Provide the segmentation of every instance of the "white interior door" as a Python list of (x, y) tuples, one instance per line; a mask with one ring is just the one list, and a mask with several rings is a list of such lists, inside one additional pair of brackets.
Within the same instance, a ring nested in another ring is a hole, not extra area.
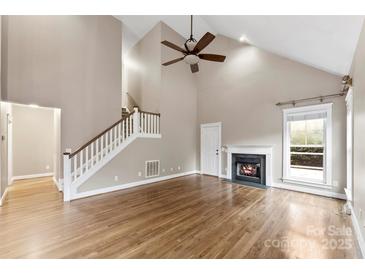
[(201, 173), (204, 174), (216, 176), (219, 176), (220, 164), (220, 158), (221, 136), (221, 123), (214, 123), (212, 124), (205, 124), (201, 125)]

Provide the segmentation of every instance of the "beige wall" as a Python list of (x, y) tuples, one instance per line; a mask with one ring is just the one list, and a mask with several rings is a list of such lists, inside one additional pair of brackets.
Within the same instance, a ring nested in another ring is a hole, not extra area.
[(364, 23), (355, 54), (352, 65), (353, 89), (354, 111), (354, 159), (353, 189), (354, 199), (353, 204), (356, 216), (359, 222), (364, 238), (365, 236), (365, 231), (363, 227), (364, 222), (365, 206), (365, 131), (365, 61), (365, 23)]
[[(199, 123), (222, 122), (222, 144), (265, 145), (273, 145), (273, 180), (279, 183), (282, 176), (282, 109), (274, 105), (278, 102), (340, 92), (342, 78), (278, 56), (249, 45), (241, 43), (223, 36), (217, 36), (213, 43), (203, 51), (207, 53), (225, 54), (227, 58), (224, 64), (204, 61), (200, 61), (200, 71), (197, 77), (198, 97), (198, 111)], [(334, 191), (342, 193), (345, 183), (346, 173), (342, 170), (346, 163), (345, 156), (345, 120), (346, 116), (344, 98), (333, 100), (333, 179), (335, 184)], [(226, 154), (223, 154), (223, 174), (226, 166)]]
[(14, 104), (12, 106), (12, 157), (13, 161), (12, 166), (12, 176), (19, 176), (49, 173), (53, 173), (54, 167), (53, 159), (56, 151), (55, 149), (56, 141), (54, 129), (54, 110), (45, 108), (36, 108)]
[(120, 118), (121, 86), (121, 22), (111, 16), (3, 16), (3, 33), (2, 37), (3, 51), (3, 73), (2, 92), (4, 100), (25, 104), (37, 104), (41, 106), (60, 108), (62, 113), (61, 138), (61, 151), (64, 152), (66, 148), (76, 149), (111, 124)]
[(145, 35), (142, 40), (137, 43), (129, 52), (126, 56), (126, 60), (128, 83), (127, 90), (129, 94), (136, 102), (140, 108), (146, 111), (157, 112), (159, 111), (160, 103), (160, 95), (162, 82), (161, 81), (161, 49), (160, 45), (161, 39), (161, 28), (162, 24), (157, 24), (154, 28)]
[[(141, 86), (138, 92), (142, 97), (135, 96), (136, 102), (145, 110), (161, 112), (161, 125), (162, 139), (139, 139), (130, 145), (78, 189), (80, 192), (138, 181), (145, 179), (145, 160), (161, 160), (161, 176), (196, 170), (197, 164), (196, 160), (197, 124), (197, 90), (189, 67), (183, 61), (167, 68), (161, 66), (161, 62), (178, 57), (178, 53), (161, 45), (160, 42), (165, 39), (180, 44), (184, 44), (184, 39), (178, 34), (161, 22), (138, 43), (132, 51), (137, 48), (141, 49), (138, 60), (132, 59), (126, 64), (140, 64), (132, 68), (138, 77), (128, 78), (129, 85)], [(137, 79), (138, 83), (133, 83), (133, 79)], [(137, 176), (139, 172), (143, 173), (141, 177)], [(114, 176), (118, 176), (118, 180), (114, 181)], [(180, 171), (176, 168), (180, 166)]]

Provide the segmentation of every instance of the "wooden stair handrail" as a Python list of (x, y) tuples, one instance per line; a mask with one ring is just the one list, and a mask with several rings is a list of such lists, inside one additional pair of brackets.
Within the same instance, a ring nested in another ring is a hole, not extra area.
[(133, 115), (135, 111), (133, 109), (133, 111), (129, 113), (126, 117), (122, 118), (103, 131), (96, 136), (80, 147), (75, 151), (69, 154), (69, 158), (71, 159), (72, 158), (78, 153), (85, 148), (95, 141), (97, 139), (113, 128), (117, 125), (122, 122), (128, 118), (132, 115)]
[(159, 116), (160, 116), (160, 113), (156, 113), (144, 111), (139, 110), (141, 111), (138, 112), (148, 114)]

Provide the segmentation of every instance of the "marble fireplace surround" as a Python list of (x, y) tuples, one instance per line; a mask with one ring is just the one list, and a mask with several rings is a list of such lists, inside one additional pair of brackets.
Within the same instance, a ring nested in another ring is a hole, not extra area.
[(227, 179), (232, 179), (232, 154), (238, 153), (239, 154), (256, 154), (265, 155), (266, 157), (266, 186), (272, 186), (272, 150), (273, 146), (271, 145), (226, 145), (227, 153)]

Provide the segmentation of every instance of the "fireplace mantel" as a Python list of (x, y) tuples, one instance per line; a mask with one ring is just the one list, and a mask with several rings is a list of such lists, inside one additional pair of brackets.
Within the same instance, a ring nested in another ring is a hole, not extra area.
[(254, 154), (265, 155), (266, 157), (266, 185), (271, 187), (272, 183), (272, 150), (273, 146), (271, 145), (226, 145), (227, 157), (227, 179), (232, 179), (232, 154), (236, 153), (247, 154)]

